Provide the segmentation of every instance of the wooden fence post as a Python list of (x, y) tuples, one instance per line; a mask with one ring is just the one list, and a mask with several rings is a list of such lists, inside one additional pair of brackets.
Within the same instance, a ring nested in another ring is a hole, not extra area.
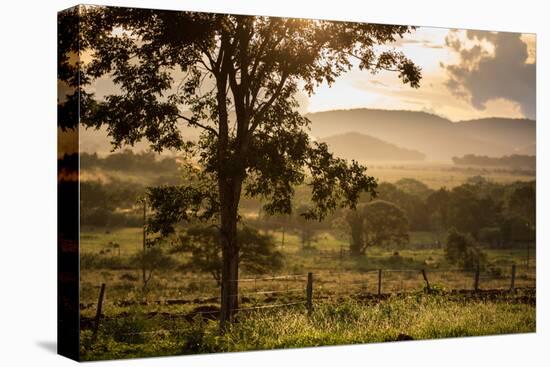
[(516, 265), (514, 264), (512, 265), (511, 276), (511, 282), (510, 289), (512, 292), (515, 291), (515, 285), (516, 269)]
[(92, 338), (92, 342), (95, 342), (97, 335), (99, 327), (102, 310), (102, 305), (104, 297), (105, 289), (105, 283), (102, 283), (100, 289), (97, 307), (94, 325), (94, 328)]
[(311, 315), (313, 308), (312, 296), (313, 294), (313, 273), (308, 271), (307, 287), (306, 291), (307, 295), (307, 301), (306, 305), (308, 310), (308, 315)]
[(379, 269), (378, 272), (378, 296), (382, 295), (381, 294), (381, 287), (382, 273), (382, 269)]
[(479, 289), (479, 282), (480, 268), (478, 264), (476, 267), (474, 281), (474, 289), (476, 293)]
[(424, 279), (426, 283), (427, 290), (429, 291), (431, 289), (430, 286), (425, 269), (422, 269), (422, 274)]

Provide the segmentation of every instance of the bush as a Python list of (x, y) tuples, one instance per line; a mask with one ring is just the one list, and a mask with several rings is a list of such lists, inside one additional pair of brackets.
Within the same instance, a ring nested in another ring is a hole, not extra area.
[(487, 262), (487, 256), (478, 245), (472, 236), (463, 234), (452, 228), (449, 232), (445, 249), (445, 256), (448, 262), (455, 264), (466, 270), (472, 270), (477, 266), (484, 267)]
[(139, 344), (144, 343), (146, 339), (144, 331), (146, 330), (146, 320), (142, 313), (136, 310), (131, 310), (127, 316), (122, 316), (104, 321), (103, 332), (108, 336), (112, 337), (115, 341), (130, 344)]

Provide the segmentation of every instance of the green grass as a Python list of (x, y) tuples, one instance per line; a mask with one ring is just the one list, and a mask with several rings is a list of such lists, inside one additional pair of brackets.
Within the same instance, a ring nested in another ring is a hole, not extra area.
[(109, 249), (117, 253), (109, 243), (118, 243), (120, 246), (120, 251), (121, 255), (131, 255), (137, 253), (142, 247), (142, 239), (143, 233), (141, 228), (125, 228), (101, 229), (88, 227), (83, 229), (82, 227), (80, 239), (81, 253), (98, 253), (103, 250)]
[(97, 343), (91, 344), (89, 331), (83, 331), (81, 352), (84, 360), (142, 357), (149, 356), (304, 347), (395, 341), (403, 338), (426, 339), (531, 332), (536, 331), (535, 310), (534, 305), (510, 302), (450, 299), (446, 297), (419, 292), (407, 295), (395, 296), (376, 304), (364, 304), (350, 299), (346, 301), (319, 303), (309, 318), (303, 307), (285, 308), (273, 310), (264, 310), (240, 316), (239, 321), (223, 336), (219, 335), (217, 322), (200, 320), (163, 323), (157, 320), (148, 320), (136, 313), (127, 320), (117, 321), (117, 325), (107, 324), (102, 326)]
[[(420, 339), (527, 332), (535, 332), (535, 306), (507, 299), (481, 300), (469, 299), (459, 300), (443, 295), (429, 295), (422, 292), (425, 284), (419, 269), (426, 269), (431, 285), (437, 289), (471, 289), (474, 275), (470, 272), (441, 272), (437, 270), (455, 267), (446, 262), (443, 249), (416, 246), (434, 242), (435, 235), (428, 232), (411, 232), (411, 247), (399, 250), (371, 247), (363, 257), (339, 256), (340, 248), (348, 243), (328, 233), (319, 233), (313, 249), (304, 250), (297, 234), (285, 233), (285, 246), (281, 247), (282, 233), (271, 232), (285, 256), (285, 264), (280, 274), (304, 274), (310, 271), (314, 273), (315, 311), (310, 318), (302, 306), (273, 310), (269, 309), (240, 316), (239, 322), (224, 336), (218, 335), (216, 321), (189, 321), (175, 316), (188, 314), (200, 306), (219, 307), (219, 289), (210, 274), (186, 271), (176, 266), (184, 263), (184, 255), (174, 256), (176, 268), (157, 270), (144, 293), (141, 282), (141, 269), (128, 261), (141, 247), (142, 233), (140, 228), (112, 229), (108, 231), (85, 228), (81, 235), (81, 259), (80, 292), (81, 316), (88, 320), (95, 315), (99, 284), (107, 283), (103, 312), (106, 318), (96, 343), (91, 344), (91, 332), (86, 327), (81, 334), (81, 353), (85, 360), (298, 347), (391, 341), (398, 339), (400, 334)], [(510, 269), (512, 264), (524, 264), (526, 254), (525, 250), (487, 250), (488, 261), (501, 273), (480, 279), (481, 289), (506, 288), (510, 286)], [(289, 281), (241, 282), (239, 286), (241, 296), (258, 291), (297, 289), (291, 296), (280, 296), (271, 302), (280, 303), (305, 300), (305, 277)], [(395, 294), (390, 299), (373, 304), (360, 303), (350, 298), (351, 294), (377, 293), (377, 272), (370, 269), (405, 269), (407, 272), (383, 272), (382, 292)], [(516, 287), (534, 286), (534, 269), (517, 268)], [(269, 295), (255, 295), (240, 303), (244, 308), (269, 303)], [(120, 256), (116, 250), (106, 253), (110, 242), (120, 243)], [(166, 300), (190, 300), (190, 302), (169, 305)], [(535, 255), (531, 253), (531, 265), (535, 265)], [(249, 274), (241, 273), (241, 278), (248, 278)]]

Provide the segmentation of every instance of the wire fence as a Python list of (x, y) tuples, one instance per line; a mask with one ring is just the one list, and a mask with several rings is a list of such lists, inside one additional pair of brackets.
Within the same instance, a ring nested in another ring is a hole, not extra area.
[[(435, 290), (480, 292), (487, 291), (514, 291), (519, 288), (536, 289), (536, 269), (532, 267), (512, 265), (507, 271), (493, 271), (489, 269), (474, 269), (466, 270), (458, 268), (434, 269), (367, 269), (360, 272), (354, 271), (321, 271), (305, 274), (292, 274), (239, 279), (239, 290), (238, 299), (239, 307), (232, 311), (241, 313), (298, 306), (303, 307), (311, 312), (314, 304), (328, 298), (338, 297), (365, 296), (384, 298), (391, 294), (407, 292), (423, 289), (428, 291)], [(135, 305), (144, 306), (171, 306), (187, 305), (194, 307), (187, 311), (159, 312), (158, 308), (143, 315), (150, 318), (156, 317), (175, 326), (178, 320), (191, 321), (198, 316), (203, 319), (218, 319), (220, 311), (218, 307), (221, 299), (218, 288), (211, 289), (218, 294), (200, 297), (147, 299), (143, 300), (111, 299), (106, 302), (104, 298), (106, 284), (93, 288), (100, 289), (98, 303), (80, 304), (81, 311), (88, 312), (88, 316), (81, 316), (81, 329), (93, 329), (96, 335), (100, 322), (118, 320), (129, 316), (127, 312), (111, 313), (112, 309), (123, 308)], [(184, 329), (163, 327), (157, 330), (123, 331), (120, 335), (155, 334), (188, 330)], [(95, 310), (95, 318), (89, 314)]]

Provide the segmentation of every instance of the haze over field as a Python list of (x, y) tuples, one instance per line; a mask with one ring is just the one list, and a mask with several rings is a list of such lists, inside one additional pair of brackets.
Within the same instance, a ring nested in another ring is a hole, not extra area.
[[(312, 135), (322, 140), (330, 136), (337, 135), (347, 132), (356, 132), (369, 135), (406, 149), (414, 150), (425, 154), (427, 160), (438, 161), (449, 161), (451, 157), (472, 154), (495, 156), (518, 154), (534, 155), (536, 151), (535, 121), (526, 119), (494, 118), (454, 122), (436, 115), (424, 112), (361, 109), (322, 112), (306, 115), (312, 120), (311, 129)], [(362, 150), (361, 145), (356, 148)]]
[[(344, 158), (353, 158), (362, 162), (395, 161), (441, 161), (450, 163), (452, 157), (470, 154), (498, 157), (515, 154), (528, 155), (536, 155), (536, 121), (527, 119), (505, 118), (488, 118), (454, 122), (434, 114), (418, 111), (364, 109), (338, 110), (314, 113), (306, 115), (312, 121), (310, 133), (314, 139), (327, 142), (333, 151)], [(108, 154), (112, 148), (104, 131), (82, 129), (81, 150), (91, 153)], [(199, 130), (189, 127), (181, 127), (185, 135), (194, 140), (199, 139)], [(146, 149), (148, 145), (142, 141), (136, 145), (134, 150), (138, 151)]]

